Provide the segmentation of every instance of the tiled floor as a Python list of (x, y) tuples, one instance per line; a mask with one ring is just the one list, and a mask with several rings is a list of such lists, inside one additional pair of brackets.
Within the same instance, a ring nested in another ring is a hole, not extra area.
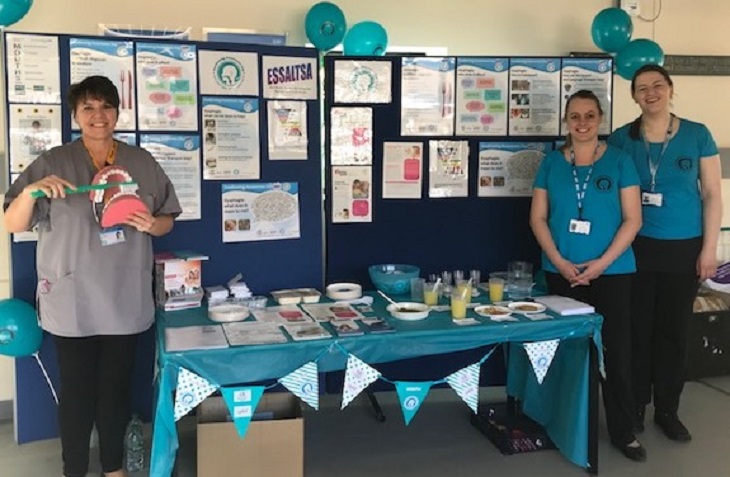
[[(309, 477), (441, 476), (468, 477), (481, 475), (525, 477), (566, 477), (587, 475), (586, 471), (571, 464), (556, 451), (544, 451), (512, 456), (502, 456), (487, 439), (469, 424), (468, 409), (450, 390), (433, 390), (409, 427), (405, 427), (393, 393), (378, 394), (387, 416), (385, 423), (377, 423), (366, 399), (359, 399), (343, 411), (339, 411), (339, 397), (326, 396), (319, 412), (307, 411), (305, 415), (306, 430), (305, 475)], [(674, 477), (730, 477), (730, 377), (687, 383), (681, 414), (694, 437), (690, 444), (680, 444), (667, 440), (648, 419), (646, 432), (640, 437), (648, 451), (647, 463), (633, 463), (610, 447), (603, 422), (600, 428), (599, 475), (606, 477), (638, 477), (651, 476)], [(60, 476), (59, 440), (53, 440), (17, 446), (12, 439), (12, 423), (0, 423), (0, 476), (5, 477)], [(195, 476), (196, 455), (194, 420), (186, 417), (180, 424), (181, 444), (178, 460), (178, 477)], [(482, 391), (482, 401), (495, 402), (503, 397), (499, 389)], [(232, 469), (226, 476), (246, 475), (244, 463), (239, 471)], [(98, 475), (98, 463), (90, 474)], [(261, 477), (289, 477), (285, 476), (256, 476)]]

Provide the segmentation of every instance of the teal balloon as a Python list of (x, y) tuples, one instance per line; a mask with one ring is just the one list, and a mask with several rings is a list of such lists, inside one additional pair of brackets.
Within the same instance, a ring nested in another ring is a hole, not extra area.
[(16, 23), (22, 19), (28, 12), (33, 4), (33, 0), (0, 0), (0, 27), (7, 27)]
[(660, 46), (654, 41), (646, 39), (637, 39), (632, 41), (616, 55), (615, 59), (616, 71), (623, 79), (631, 80), (636, 71), (642, 66), (648, 64), (655, 64), (661, 66), (664, 64), (664, 53)]
[(627, 12), (619, 8), (606, 8), (597, 14), (593, 21), (591, 29), (594, 43), (602, 50), (609, 53), (621, 51), (630, 41), (633, 31), (633, 24), (631, 18)]
[(345, 35), (346, 27), (346, 21), (343, 11), (335, 4), (328, 2), (321, 2), (311, 7), (305, 18), (305, 33), (310, 42), (320, 51), (328, 51), (341, 43)]
[(379, 23), (371, 21), (365, 21), (356, 24), (346, 32), (343, 44), (344, 55), (349, 56), (383, 56), (386, 52), (388, 41), (388, 36), (386, 31)]
[(15, 357), (21, 357), (33, 355), (40, 349), (43, 334), (38, 322), (35, 309), (24, 301), (16, 299), (6, 299), (0, 301), (0, 355)]

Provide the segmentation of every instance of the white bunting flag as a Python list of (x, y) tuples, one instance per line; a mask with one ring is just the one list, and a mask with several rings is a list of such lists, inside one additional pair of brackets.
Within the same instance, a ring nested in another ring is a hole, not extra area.
[(191, 372), (184, 368), (179, 368), (178, 379), (174, 408), (174, 419), (177, 421), (184, 416), (219, 388), (219, 386), (209, 382), (204, 378)]
[(380, 377), (381, 373), (376, 370), (353, 355), (349, 354), (347, 362), (343, 392), (343, 397), (341, 407), (343, 409), (368, 386)]
[(532, 364), (538, 383), (541, 385), (551, 364), (559, 344), (559, 339), (529, 343), (525, 343), (524, 347)]
[(457, 394), (472, 410), (476, 415), (478, 406), (479, 394), (480, 364), (476, 363), (465, 368), (461, 369), (446, 377), (447, 382)]
[(319, 410), (319, 392), (317, 366), (316, 362), (309, 362), (291, 373), (279, 379), (279, 382), (295, 395), (316, 410)]

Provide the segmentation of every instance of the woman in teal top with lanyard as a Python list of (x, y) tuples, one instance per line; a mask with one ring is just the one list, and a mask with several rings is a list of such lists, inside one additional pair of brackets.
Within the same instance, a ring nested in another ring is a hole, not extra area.
[(645, 65), (636, 72), (631, 83), (632, 96), (643, 112), (636, 120), (616, 130), (609, 138), (609, 143), (629, 153), (635, 162), (641, 180), (643, 225), (633, 245), (636, 254), (638, 272), (635, 277), (632, 293), (632, 312), (633, 380), (636, 426), (639, 431), (643, 430), (645, 406), (653, 399), (655, 410), (654, 421), (671, 440), (690, 441), (692, 436), (677, 416), (683, 386), (686, 357), (687, 329), (698, 284), (715, 273), (717, 265), (716, 256), (721, 217), (721, 184), (720, 161), (716, 145), (708, 129), (702, 124), (678, 118), (669, 111), (674, 86), (667, 71), (656, 65)]
[(535, 181), (530, 219), (532, 229), (543, 251), (543, 264), (550, 293), (572, 297), (591, 304), (605, 317), (602, 329), (606, 375), (602, 383), (607, 425), (612, 444), (628, 458), (637, 461), (646, 460), (646, 452), (633, 433), (633, 404), (631, 384), (630, 307), (631, 276), (637, 270), (631, 244), (641, 225), (641, 212), (638, 174), (629, 154), (598, 141), (598, 133), (603, 115), (599, 100), (592, 91), (582, 90), (573, 94), (567, 101), (565, 118), (568, 128), (567, 144), (560, 150), (549, 153), (542, 162)]

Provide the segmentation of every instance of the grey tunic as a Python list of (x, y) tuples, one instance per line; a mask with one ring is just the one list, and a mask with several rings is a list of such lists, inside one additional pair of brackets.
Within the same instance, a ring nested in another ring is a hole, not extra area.
[[(38, 296), (42, 328), (55, 335), (69, 337), (134, 334), (150, 328), (154, 318), (154, 305), (152, 292), (153, 260), (151, 236), (124, 225), (125, 242), (102, 247), (100, 236), (101, 228), (95, 218), (88, 194), (70, 194), (64, 199), (37, 199), (30, 224), (39, 224), (39, 238), (37, 250)], [(138, 194), (155, 216), (165, 214), (175, 217), (182, 211), (170, 180), (150, 153), (143, 149), (119, 143), (115, 164), (125, 167), (139, 186)], [(27, 185), (52, 174), (67, 180), (76, 185), (91, 184), (96, 171), (81, 139), (45, 152), (29, 166), (11, 186), (5, 196), (5, 210)]]

